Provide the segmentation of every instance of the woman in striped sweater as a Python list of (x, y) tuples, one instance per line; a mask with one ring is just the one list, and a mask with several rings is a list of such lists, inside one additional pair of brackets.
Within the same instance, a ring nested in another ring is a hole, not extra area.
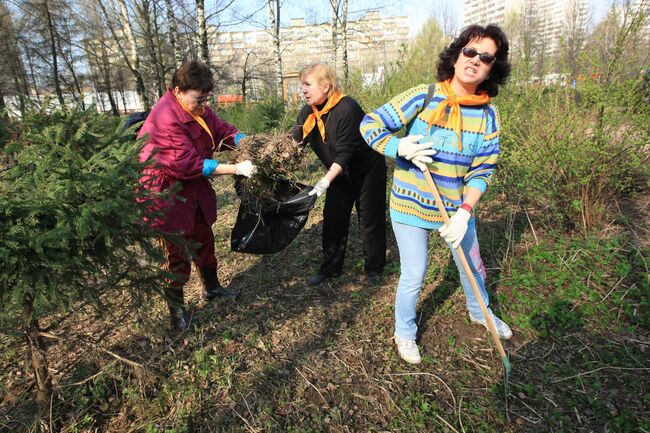
[[(392, 225), (400, 251), (401, 271), (395, 303), (395, 339), (400, 356), (407, 362), (420, 363), (420, 355), (416, 342), (416, 306), (426, 271), (428, 256), (428, 234), (436, 228), (450, 247), (459, 271), (467, 302), (470, 320), (486, 326), (486, 322), (457, 256), (456, 248), (460, 246), (468, 259), (485, 304), (489, 303), (485, 285), (485, 269), (481, 259), (472, 210), (476, 205), (489, 184), (499, 153), (499, 119), (496, 107), (490, 102), (490, 98), (497, 95), (499, 85), (504, 84), (510, 72), (507, 38), (499, 27), (492, 25), (484, 27), (474, 25), (468, 27), (441, 53), (437, 67), (438, 82), (434, 86), (421, 85), (407, 90), (365, 117), (360, 128), (365, 141), (377, 152), (396, 159), (390, 203)], [(451, 215), (450, 225), (446, 228), (423, 174), (428, 169), (440, 191), (447, 212)], [(512, 333), (508, 325), (496, 317), (488, 307), (501, 338), (510, 338)], [(405, 128), (405, 138), (399, 138), (394, 134)]]

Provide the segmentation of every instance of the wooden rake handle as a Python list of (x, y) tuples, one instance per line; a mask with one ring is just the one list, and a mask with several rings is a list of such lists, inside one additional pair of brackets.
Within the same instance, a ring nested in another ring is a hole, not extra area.
[[(468, 263), (462, 248), (455, 248), (463, 268), (469, 280), (475, 296), (478, 301), (495, 344), (502, 359), (506, 359), (506, 354), (499, 337), (495, 326), (491, 316), (489, 315), (486, 307), (481, 295), (472, 271)], [(428, 169), (423, 172), (423, 174), (434, 196), (438, 208), (442, 216), (445, 225), (448, 226), (450, 223), (449, 217), (437, 188)]]

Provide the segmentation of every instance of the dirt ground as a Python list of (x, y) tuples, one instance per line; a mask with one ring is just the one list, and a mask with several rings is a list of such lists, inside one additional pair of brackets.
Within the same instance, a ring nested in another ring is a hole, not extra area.
[[(219, 299), (207, 305), (201, 298), (201, 284), (195, 272), (185, 293), (193, 315), (192, 330), (180, 335), (169, 331), (164, 303), (157, 297), (135, 311), (128, 292), (106, 302), (123, 306), (110, 315), (99, 317), (86, 305), (43, 322), (56, 391), (52, 406), (54, 431), (149, 432), (445, 432), (648, 431), (650, 420), (650, 333), (644, 328), (574, 326), (558, 327), (553, 317), (540, 317), (537, 323), (551, 322), (557, 331), (545, 336), (513, 325), (514, 337), (504, 344), (514, 369), (506, 385), (500, 359), (484, 327), (469, 323), (455, 268), (444, 246), (431, 247), (430, 265), (418, 310), (419, 339), (424, 362), (416, 366), (406, 364), (397, 357), (392, 340), (394, 292), (399, 275), (398, 251), (389, 226), (388, 266), (380, 285), (369, 287), (361, 279), (363, 263), (356, 222), (354, 217), (344, 275), (313, 288), (305, 280), (316, 270), (320, 259), (320, 211), (316, 208), (301, 235), (285, 250), (273, 256), (254, 256), (229, 252), (230, 232), (236, 213), (234, 192), (228, 182), (218, 184), (221, 209), (215, 230), (221, 282), (244, 292), (239, 302)], [(0, 426), (1, 431), (31, 431), (33, 382), (18, 333), (2, 335)], [(504, 317), (512, 317), (519, 312), (502, 309), (499, 300), (514, 295), (497, 280), (506, 258), (522, 254), (533, 236), (522, 217), (517, 223), (522, 227), (518, 245), (507, 239), (484, 255), (495, 310)], [(640, 250), (648, 248), (649, 195), (621, 205), (622, 230), (629, 230)], [(498, 226), (507, 233), (510, 222), (486, 219), (483, 224)], [(541, 287), (538, 297), (551, 296), (552, 287)]]

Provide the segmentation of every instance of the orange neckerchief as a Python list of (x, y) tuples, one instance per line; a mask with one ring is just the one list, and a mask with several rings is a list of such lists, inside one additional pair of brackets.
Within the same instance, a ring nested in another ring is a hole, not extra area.
[(316, 125), (317, 125), (324, 142), (326, 142), (325, 133), (325, 125), (321, 117), (332, 109), (345, 95), (340, 91), (335, 91), (329, 98), (323, 109), (319, 111), (313, 104), (311, 107), (313, 112), (307, 118), (303, 126), (303, 141)]
[(483, 92), (477, 95), (470, 95), (458, 97), (455, 94), (451, 85), (451, 80), (447, 80), (442, 82), (438, 83), (446, 99), (442, 100), (432, 112), (428, 122), (429, 128), (443, 117), (446, 111), (446, 107), (450, 107), (448, 123), (456, 133), (458, 137), (458, 150), (462, 151), (462, 141), (461, 137), (462, 125), (462, 118), (460, 109), (460, 105), (475, 106), (489, 103), (491, 100), (487, 93)]
[[(211, 139), (212, 143), (212, 148), (215, 149), (215, 145), (213, 136), (207, 124), (203, 118), (192, 113), (182, 102), (175, 94), (176, 99), (181, 106), (187, 113), (191, 115), (196, 122), (207, 132)], [(204, 109), (205, 111), (205, 106)]]

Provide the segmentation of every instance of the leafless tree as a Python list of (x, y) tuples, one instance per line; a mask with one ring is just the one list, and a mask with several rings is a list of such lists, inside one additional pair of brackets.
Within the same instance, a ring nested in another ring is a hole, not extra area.
[(148, 71), (154, 83), (158, 99), (164, 94), (165, 88), (165, 65), (161, 53), (163, 49), (158, 30), (158, 14), (156, 14), (156, 2), (149, 0), (138, 0), (132, 2), (136, 18), (140, 32), (138, 35), (144, 47), (144, 54), (146, 54), (146, 68), (143, 68), (143, 72)]
[(200, 60), (210, 67), (210, 59), (209, 54), (208, 39), (207, 26), (205, 16), (205, 7), (204, 0), (196, 0), (197, 25), (198, 29), (197, 38), (198, 38), (199, 54)]
[[(112, 53), (117, 54), (116, 50), (112, 50), (114, 43), (111, 38), (109, 30), (100, 16), (94, 8), (88, 5), (84, 10), (82, 16), (83, 20), (79, 19), (79, 23), (86, 35), (83, 46), (90, 72), (90, 77), (96, 91), (102, 93), (106, 93), (109, 101), (110, 109), (111, 113), (115, 116), (119, 116), (119, 108), (113, 95), (114, 87), (113, 72), (117, 69), (122, 69), (116, 64), (111, 62), (111, 57), (119, 58), (119, 56), (113, 56)], [(99, 104), (102, 111), (106, 111), (104, 104), (103, 98), (97, 95)]]
[(571, 0), (567, 3), (566, 16), (566, 21), (564, 27), (566, 30), (561, 39), (561, 56), (560, 60), (568, 67), (571, 81), (576, 79), (579, 73), (579, 56), (585, 42), (587, 35), (587, 25), (590, 17), (584, 7), (586, 7), (585, 3), (578, 0)]
[[(132, 29), (129, 14), (124, 0), (117, 0), (120, 8), (120, 13), (119, 18), (114, 11), (107, 9), (104, 4), (104, 0), (95, 0), (103, 14), (117, 48), (134, 78), (136, 83), (136, 90), (143, 103), (145, 110), (150, 108), (150, 103), (146, 89), (144, 80), (140, 68), (140, 56), (138, 52), (137, 45)], [(125, 47), (121, 35), (125, 36), (128, 46), (128, 53)], [(116, 28), (115, 21), (120, 22), (120, 29)]]
[(343, 60), (344, 82), (344, 86), (347, 86), (349, 79), (349, 72), (348, 49), (348, 12), (349, 0), (343, 0), (342, 27), (341, 31), (343, 39)]
[(45, 22), (47, 34), (47, 40), (51, 58), (50, 59), (52, 71), (52, 77), (54, 84), (56, 94), (59, 101), (62, 106), (65, 105), (65, 102), (61, 88), (59, 70), (57, 48), (56, 38), (55, 34), (56, 32), (54, 27), (55, 25), (53, 17), (50, 8), (49, 0), (40, 0), (38, 6), (43, 15)]
[(177, 46), (179, 39), (178, 33), (178, 29), (176, 19), (174, 12), (174, 8), (172, 4), (172, 0), (165, 0), (166, 13), (169, 37), (169, 40), (173, 55), (175, 68), (179, 68), (182, 63), (182, 59), (180, 51), (180, 47)]
[(433, 9), (433, 16), (436, 20), (442, 32), (445, 45), (452, 40), (458, 29), (458, 23), (453, 9), (449, 1), (450, 0), (438, 0)]
[(329, 0), (332, 12), (331, 21), (331, 59), (330, 61), (333, 68), (336, 69), (338, 57), (337, 55), (338, 49), (338, 33), (340, 18), (340, 12), (339, 10), (341, 5), (339, 0)]
[(275, 93), (277, 97), (282, 95), (283, 78), (281, 48), (280, 25), (280, 0), (268, 0), (269, 12), (269, 26), (271, 33), (272, 41), (274, 49), (275, 71)]
[(6, 109), (4, 98), (6, 96), (16, 96), (18, 99), (20, 112), (25, 113), (25, 98), (29, 93), (25, 68), (22, 59), (18, 44), (17, 34), (12, 14), (6, 6), (4, 1), (0, 1), (0, 49), (4, 55), (0, 57), (0, 75), (6, 79), (0, 80), (0, 110)]
[(511, 40), (511, 51), (512, 61), (516, 66), (515, 70), (523, 81), (528, 81), (536, 72), (538, 73), (543, 70), (544, 58), (544, 48), (545, 44), (541, 30), (544, 23), (541, 19), (540, 15), (535, 11), (535, 6), (532, 0), (524, 0), (520, 10), (514, 12), (507, 16), (504, 27)]

